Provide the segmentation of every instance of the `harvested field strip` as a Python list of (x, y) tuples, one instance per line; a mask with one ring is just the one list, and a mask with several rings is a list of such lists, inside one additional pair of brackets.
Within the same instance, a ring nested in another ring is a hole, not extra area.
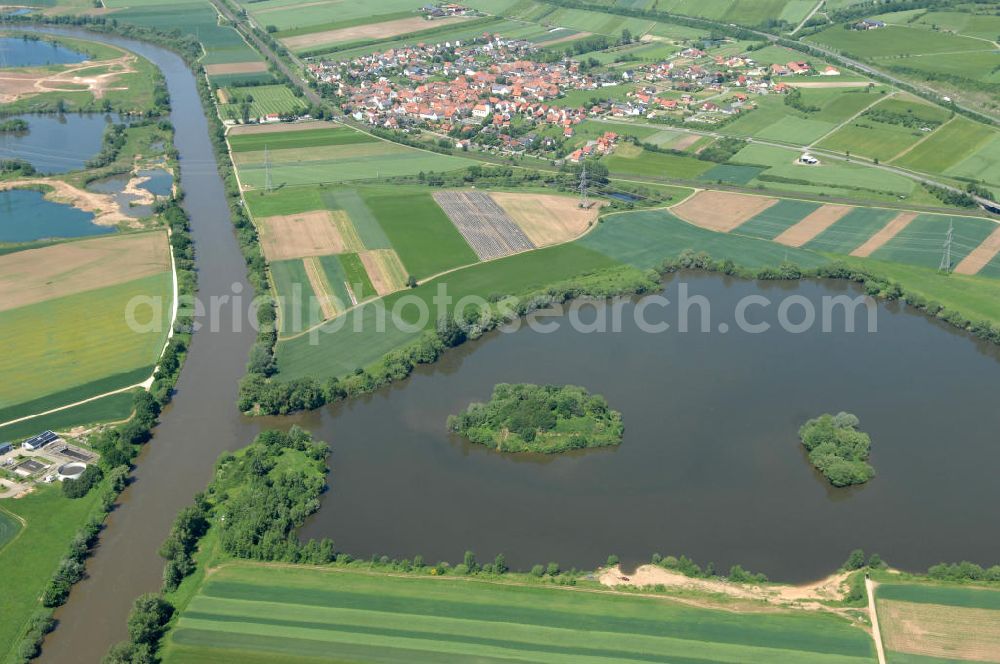
[(783, 232), (793, 226), (818, 209), (820, 204), (790, 199), (782, 199), (778, 203), (755, 216), (740, 226), (738, 230), (739, 234), (769, 240), (773, 240)]
[[(341, 43), (346, 43), (376, 39), (386, 39), (401, 35), (444, 27), (441, 21), (428, 21), (420, 15), (395, 20), (364, 24), (280, 39), (288, 49), (295, 51)], [(457, 17), (447, 20), (447, 24), (455, 25), (472, 17)]]
[(978, 247), (967, 255), (955, 268), (955, 272), (962, 274), (974, 274), (978, 273), (1000, 253), (1000, 225)]
[(367, 249), (392, 249), (391, 243), (372, 212), (356, 189), (339, 189), (334, 191), (322, 193), (323, 200), (329, 207), (341, 210), (347, 213), (360, 239), (361, 244)]
[(279, 329), (284, 337), (304, 330), (322, 320), (322, 314), (301, 258), (270, 262), (270, 269), (273, 283), (277, 292), (279, 317)]
[(348, 285), (358, 301), (363, 301), (375, 296), (377, 293), (357, 252), (338, 255)]
[(521, 661), (596, 664), (636, 661), (706, 662), (766, 662), (852, 664), (869, 661), (871, 645), (864, 632), (831, 615), (739, 614), (688, 607), (671, 601), (606, 593), (576, 593), (557, 589), (412, 577), (371, 576), (353, 573), (329, 573), (310, 568), (260, 568), (222, 568), (208, 581), (184, 611), (166, 641), (165, 662), (198, 661), (199, 653), (211, 653), (222, 662), (244, 652), (283, 657), (328, 657), (334, 651), (342, 661), (421, 662), (500, 662)]
[(521, 229), (489, 195), (479, 192), (437, 192), (432, 195), (482, 261), (494, 259), (534, 248), (535, 246)]
[(347, 214), (342, 211), (336, 211), (330, 214), (332, 214), (337, 230), (344, 242), (344, 252), (356, 252), (364, 249), (364, 246), (356, 230)]
[(960, 263), (964, 257), (977, 248), (996, 228), (996, 224), (990, 220), (979, 218), (924, 214), (920, 214), (911, 223), (872, 255), (876, 259), (914, 264), (934, 268), (938, 267), (942, 258), (944, 244), (951, 224), (954, 228), (951, 249), (952, 265)]
[(348, 281), (338, 256), (334, 255), (317, 257), (324, 274), (331, 295), (336, 298), (336, 306), (341, 311), (345, 310), (354, 304), (353, 294), (348, 288)]
[(751, 195), (714, 191), (701, 191), (670, 209), (676, 216), (695, 225), (712, 231), (729, 232), (765, 210), (778, 203), (778, 199)]
[(210, 76), (232, 74), (251, 73), (268, 72), (267, 64), (262, 61), (248, 61), (246, 62), (239, 62), (219, 64), (209, 64), (204, 67), (206, 73)]
[(489, 195), (520, 227), (535, 246), (545, 246), (566, 242), (583, 234), (596, 220), (599, 214), (600, 202), (589, 209), (581, 209), (576, 199), (567, 196), (494, 192)]
[(899, 213), (882, 228), (861, 245), (852, 251), (850, 255), (860, 257), (867, 257), (876, 251), (900, 232), (916, 218), (916, 213), (905, 212)]
[(407, 276), (404, 267), (395, 251), (389, 250), (374, 250), (360, 253), (359, 258), (372, 283), (372, 287), (378, 295), (384, 295), (404, 288)]
[(898, 211), (872, 208), (863, 208), (855, 207), (830, 227), (820, 233), (803, 246), (808, 249), (843, 254), (848, 254), (886, 225), (892, 219), (898, 215)]
[(63, 243), (0, 255), (0, 312), (64, 296), (116, 285), (170, 270), (170, 256), (166, 234), (161, 231), (115, 235)]
[(338, 253), (353, 250), (360, 243), (344, 212), (315, 211), (300, 214), (265, 217), (258, 221), (261, 245), (268, 260), (275, 261)]
[(946, 659), (950, 661), (1000, 662), (1000, 611), (996, 610), (893, 600), (879, 598), (876, 604), (885, 648), (893, 652)]
[(337, 315), (339, 308), (334, 299), (331, 287), (327, 281), (326, 275), (317, 257), (313, 256), (303, 259), (303, 265), (311, 287), (318, 299), (318, 304), (322, 312), (324, 319), (331, 319)]
[[(123, 283), (79, 293), (0, 312), (0, 377), (0, 408), (34, 400), (78, 386), (154, 364), (159, 356), (169, 327), (172, 304), (172, 273), (163, 272)], [(144, 302), (135, 311), (136, 322), (153, 330), (147, 333), (136, 332), (123, 315), (130, 302)]]
[(426, 190), (417, 189), (385, 188), (376, 191), (385, 193), (364, 192), (365, 202), (375, 216), (409, 274), (419, 279), (459, 266), (478, 262), (476, 254), (456, 228)]
[(232, 151), (241, 153), (261, 151), (267, 148), (272, 151), (279, 150), (380, 142), (369, 135), (346, 128), (333, 127), (325, 123), (302, 124), (300, 129), (295, 125), (282, 124), (257, 126), (253, 132), (242, 131), (238, 133), (235, 128), (228, 138)]
[(799, 247), (804, 245), (821, 233), (829, 228), (853, 209), (847, 206), (831, 205), (825, 205), (816, 210), (774, 238), (776, 242), (789, 246)]

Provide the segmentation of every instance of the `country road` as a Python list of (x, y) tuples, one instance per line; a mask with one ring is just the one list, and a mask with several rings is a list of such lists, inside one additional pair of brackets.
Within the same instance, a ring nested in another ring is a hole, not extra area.
[(872, 634), (875, 644), (879, 664), (886, 664), (886, 660), (875, 603), (875, 591), (878, 585), (866, 574), (865, 582), (868, 600), (868, 607), (872, 628)]

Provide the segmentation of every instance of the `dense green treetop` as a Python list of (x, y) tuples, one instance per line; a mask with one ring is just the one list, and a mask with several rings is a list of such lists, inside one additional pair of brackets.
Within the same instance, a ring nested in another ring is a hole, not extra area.
[(541, 386), (530, 384), (497, 384), (494, 389), (491, 399), (488, 403), (473, 403), (462, 413), (448, 418), (448, 428), (473, 442), (490, 446), (501, 452), (529, 451), (543, 453), (555, 453), (584, 448), (610, 446), (620, 444), (623, 434), (622, 418), (619, 412), (611, 410), (603, 397), (589, 394), (584, 388), (575, 386)]
[(842, 412), (835, 415), (825, 414), (809, 421), (800, 428), (799, 435), (813, 465), (835, 486), (839, 487), (865, 483), (875, 475), (873, 467), (868, 463), (871, 441), (869, 435), (856, 429), (860, 420), (853, 414)]

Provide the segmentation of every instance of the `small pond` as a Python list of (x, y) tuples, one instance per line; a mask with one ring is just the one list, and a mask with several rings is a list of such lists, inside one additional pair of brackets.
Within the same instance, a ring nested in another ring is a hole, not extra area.
[[(0, 37), (0, 63), (9, 68), (80, 63), (89, 59), (89, 55), (47, 40), (38, 40), (24, 39), (20, 37)], [(27, 9), (19, 13), (27, 13)]]
[(116, 232), (114, 227), (102, 226), (92, 223), (93, 215), (70, 206), (45, 200), (43, 192), (31, 190), (0, 191), (0, 243), (18, 243), (53, 238), (71, 238)]
[[(90, 191), (112, 195), (123, 213), (136, 218), (142, 218), (153, 214), (153, 205), (137, 203), (142, 197), (125, 191), (128, 184), (133, 177), (131, 174), (120, 174), (92, 181), (85, 187)], [(172, 192), (173, 178), (170, 172), (163, 169), (150, 169), (137, 172), (138, 177), (149, 178), (137, 186), (159, 197), (169, 196)]]
[(0, 134), (0, 159), (16, 158), (31, 163), (38, 172), (48, 174), (58, 174), (80, 169), (101, 150), (104, 131), (107, 125), (117, 119), (114, 115), (73, 113), (67, 114), (33, 115), (29, 114), (13, 116), (28, 121), (29, 127), (27, 132)]

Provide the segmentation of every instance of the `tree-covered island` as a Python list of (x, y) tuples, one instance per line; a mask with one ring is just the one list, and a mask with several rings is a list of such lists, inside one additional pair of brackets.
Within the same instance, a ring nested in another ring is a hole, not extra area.
[(448, 429), (463, 436), (472, 442), (489, 446), (501, 452), (532, 452), (549, 454), (578, 449), (619, 445), (623, 437), (622, 414), (611, 409), (603, 396), (593, 395), (580, 386), (540, 386), (532, 384), (497, 384), (488, 403), (473, 403), (462, 413), (448, 417)]
[(868, 434), (858, 430), (859, 420), (854, 414), (841, 412), (836, 415), (825, 414), (809, 421), (801, 427), (799, 433), (802, 443), (808, 452), (809, 461), (835, 486), (840, 487), (865, 483), (875, 475), (874, 468), (868, 463), (871, 441)]

